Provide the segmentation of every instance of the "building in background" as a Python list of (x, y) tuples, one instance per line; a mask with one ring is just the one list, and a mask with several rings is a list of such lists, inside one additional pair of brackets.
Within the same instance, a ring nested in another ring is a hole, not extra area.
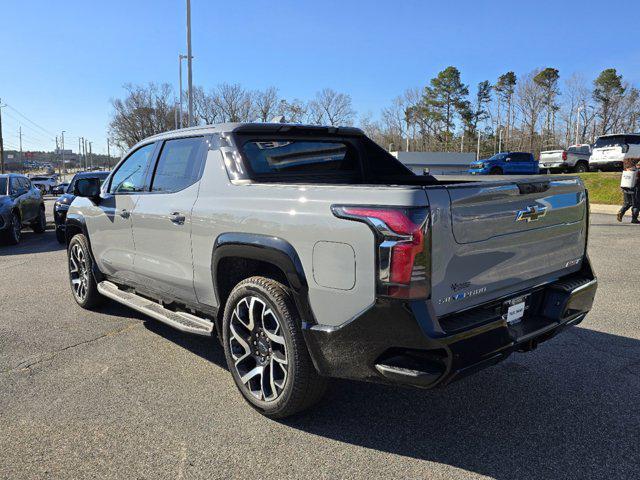
[(433, 175), (454, 175), (467, 174), (470, 163), (476, 159), (476, 154), (471, 152), (467, 153), (449, 152), (393, 152), (392, 150), (391, 154), (412, 170), (415, 174), (422, 175), (426, 170)]

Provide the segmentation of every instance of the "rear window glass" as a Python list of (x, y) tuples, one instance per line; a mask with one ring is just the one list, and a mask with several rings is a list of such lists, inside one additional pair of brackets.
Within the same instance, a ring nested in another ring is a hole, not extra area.
[(1, 179), (0, 177), (0, 195), (6, 195), (7, 193), (7, 179), (6, 177), (2, 177)]
[(262, 139), (246, 141), (241, 148), (252, 172), (259, 177), (269, 177), (273, 175), (293, 177), (321, 174), (335, 176), (351, 177), (358, 174), (358, 158), (356, 149), (347, 142), (286, 139), (269, 140)]
[(617, 135), (615, 136), (599, 137), (594, 144), (594, 148), (601, 148), (608, 147), (621, 146), (626, 143), (625, 141), (625, 137), (621, 135)]

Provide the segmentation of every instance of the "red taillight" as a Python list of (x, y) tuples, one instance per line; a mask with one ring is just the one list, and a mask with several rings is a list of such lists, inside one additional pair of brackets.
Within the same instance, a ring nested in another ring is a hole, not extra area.
[(565, 161), (567, 160), (567, 153), (568, 152), (564, 151), (562, 153), (562, 160)]
[(381, 294), (398, 298), (414, 298), (426, 296), (428, 291), (427, 272), (426, 261), (416, 262), (417, 258), (421, 256), (426, 257), (424, 242), (428, 212), (425, 208), (364, 207), (334, 207), (333, 212), (340, 217), (367, 223), (374, 230), (377, 239), (378, 253), (378, 281)]

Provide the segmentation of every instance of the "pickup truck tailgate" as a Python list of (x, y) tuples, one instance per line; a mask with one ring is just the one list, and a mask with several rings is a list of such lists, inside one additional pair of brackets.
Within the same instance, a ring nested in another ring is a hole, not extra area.
[(474, 306), (551, 280), (579, 269), (585, 249), (587, 221), (587, 201), (583, 185), (578, 178), (553, 179), (547, 176), (508, 182), (477, 182), (426, 189), (432, 211), (432, 301), (437, 314), (442, 315)]

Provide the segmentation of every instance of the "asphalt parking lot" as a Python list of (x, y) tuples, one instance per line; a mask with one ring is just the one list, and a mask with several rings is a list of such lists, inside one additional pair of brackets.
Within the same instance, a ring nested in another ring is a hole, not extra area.
[(242, 400), (225, 368), (221, 346), (209, 340), (180, 333), (114, 303), (94, 313), (80, 309), (72, 299), (66, 275), (66, 254), (50, 229), (43, 236), (26, 231), (19, 247), (0, 247), (0, 478), (478, 478), (637, 478), (640, 461), (640, 307), (639, 283), (640, 227), (617, 223), (612, 215), (592, 215), (590, 254), (600, 282), (596, 305), (585, 321), (530, 353), (517, 354), (501, 364), (439, 391), (423, 391), (336, 380), (323, 405), (304, 416), (276, 423), (257, 414)]

